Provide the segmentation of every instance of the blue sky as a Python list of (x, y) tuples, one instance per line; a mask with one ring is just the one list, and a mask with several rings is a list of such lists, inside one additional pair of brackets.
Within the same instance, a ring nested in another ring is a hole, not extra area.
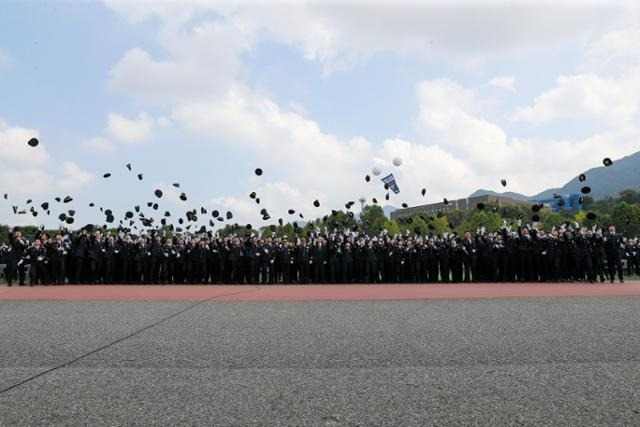
[[(137, 204), (155, 200), (153, 189), (165, 189), (160, 209), (174, 212), (174, 218), (191, 207), (235, 211), (238, 221), (264, 225), (257, 211), (266, 206), (273, 218), (284, 216), (290, 206), (313, 218), (359, 197), (384, 199), (382, 186), (363, 181), (374, 165), (397, 176), (402, 191), (390, 204), (415, 204), (465, 196), (479, 188), (500, 189), (500, 179), (507, 178), (509, 190), (531, 194), (565, 182), (582, 171), (599, 164), (603, 156), (618, 158), (638, 151), (640, 83), (640, 29), (637, 5), (624, 2), (360, 2), (344, 3), (144, 2), (6, 2), (0, 15), (0, 163), (0, 193), (10, 193), (9, 201), (0, 200), (0, 222), (55, 225), (62, 208), (76, 208), (78, 223), (103, 222), (103, 215), (86, 205), (91, 201), (122, 214)], [(28, 197), (40, 202), (68, 194), (75, 198), (70, 206), (55, 207), (51, 218), (12, 215), (11, 205), (23, 206)], [(36, 134), (42, 143), (36, 150), (26, 146), (27, 139)], [(126, 162), (145, 175), (142, 182), (124, 168)], [(246, 196), (256, 190), (262, 201), (259, 207)], [(257, 166), (266, 170), (260, 179), (252, 174)], [(188, 193), (188, 203), (178, 201), (179, 191)], [(402, 167), (391, 166), (393, 157), (402, 157)], [(321, 199), (322, 209), (312, 208), (314, 199)], [(421, 187), (429, 188), (426, 199), (419, 194)], [(180, 182), (183, 188), (177, 192), (172, 183)]]

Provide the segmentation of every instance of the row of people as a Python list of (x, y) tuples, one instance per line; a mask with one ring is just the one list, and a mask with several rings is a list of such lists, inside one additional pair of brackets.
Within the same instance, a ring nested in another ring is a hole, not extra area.
[(478, 229), (476, 233), (466, 232), (461, 236), (450, 234), (420, 236), (396, 235), (371, 236), (349, 232), (317, 233), (293, 242), (285, 238), (267, 238), (207, 235), (164, 238), (159, 235), (136, 237), (124, 232), (117, 236), (82, 231), (56, 234), (53, 239), (44, 233), (31, 243), (18, 230), (10, 232), (8, 245), (0, 246), (0, 264), (6, 264), (5, 277), (9, 287), (16, 281), (24, 286), (28, 269), (30, 284), (152, 283), (156, 284), (179, 283), (377, 283), (491, 282), (572, 281), (614, 281), (616, 273), (620, 282), (624, 281), (622, 261), (625, 257), (633, 270), (640, 267), (640, 251), (637, 239), (626, 239), (611, 226), (607, 231), (571, 227), (555, 229), (548, 233), (541, 229), (523, 227), (513, 230), (506, 226), (494, 232)]

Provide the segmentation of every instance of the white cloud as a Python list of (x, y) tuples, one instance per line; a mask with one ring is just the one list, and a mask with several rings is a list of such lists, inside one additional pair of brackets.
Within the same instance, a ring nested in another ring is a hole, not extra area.
[(637, 117), (640, 100), (640, 66), (626, 70), (618, 79), (607, 79), (594, 74), (584, 74), (565, 76), (560, 76), (557, 80), (555, 87), (542, 93), (534, 99), (533, 105), (517, 110), (514, 116), (516, 120), (538, 123), (559, 119), (593, 120), (612, 125), (618, 125), (631, 122)]
[[(162, 42), (170, 46), (174, 58), (187, 60), (153, 61), (146, 52), (130, 51), (114, 74), (111, 82), (113, 87), (131, 89), (139, 95), (154, 94), (146, 89), (172, 71), (184, 77), (200, 75), (191, 65), (200, 66), (203, 58), (212, 58), (219, 69), (214, 80), (226, 80), (230, 73), (237, 71), (238, 40), (243, 51), (258, 37), (293, 46), (307, 59), (323, 63), (325, 73), (351, 68), (380, 52), (402, 53), (461, 63), (486, 61), (489, 55), (521, 51), (526, 48), (553, 47), (589, 37), (596, 25), (601, 28), (620, 18), (636, 12), (628, 4), (599, 1), (499, 1), (488, 4), (475, 4), (467, 1), (407, 1), (400, 4), (380, 1), (318, 2), (244, 2), (196, 1), (171, 3), (107, 1), (107, 5), (135, 24), (155, 16), (163, 23)], [(224, 28), (225, 43), (215, 36), (204, 46), (206, 55), (201, 58), (192, 55), (190, 39), (208, 40), (206, 26), (213, 25)], [(220, 17), (215, 21), (195, 25), (196, 31), (184, 31), (185, 26), (212, 11)], [(168, 80), (165, 95), (170, 97), (176, 82)], [(187, 87), (194, 85), (194, 80), (178, 80)], [(156, 71), (136, 77), (135, 71)]]
[(112, 136), (120, 141), (127, 143), (138, 143), (150, 140), (153, 136), (153, 132), (156, 127), (166, 127), (170, 125), (169, 119), (165, 117), (155, 119), (146, 113), (141, 111), (136, 119), (128, 119), (121, 115), (116, 113), (109, 113), (108, 118), (108, 131)]
[[(640, 127), (627, 125), (581, 140), (554, 140), (535, 138), (509, 138), (504, 130), (497, 125), (470, 113), (475, 108), (473, 94), (447, 79), (420, 83), (419, 87), (420, 111), (419, 126), (427, 140), (448, 153), (452, 153), (460, 164), (454, 167), (467, 169), (475, 178), (469, 181), (455, 178), (457, 186), (467, 193), (478, 188), (502, 189), (497, 187), (500, 179), (505, 178), (509, 184), (509, 190), (532, 194), (550, 187), (561, 185), (578, 173), (600, 163), (601, 159), (607, 156), (617, 158), (637, 151), (637, 138), (640, 134)], [(557, 167), (557, 162), (548, 159), (564, 159), (568, 164), (562, 168)], [(440, 182), (446, 182), (450, 179), (446, 176)]]
[(489, 82), (490, 85), (504, 90), (512, 93), (516, 93), (515, 82), (515, 76), (500, 76), (492, 79)]
[(108, 139), (103, 137), (94, 137), (81, 142), (81, 146), (99, 154), (113, 154), (116, 150), (116, 145)]
[(10, 197), (17, 195), (39, 195), (51, 189), (52, 177), (45, 169), (50, 158), (42, 143), (36, 147), (31, 147), (27, 144), (28, 140), (34, 137), (38, 138), (39, 134), (36, 130), (11, 126), (6, 122), (0, 119), (0, 194), (8, 193)]
[(595, 69), (602, 69), (612, 65), (615, 68), (633, 65), (640, 63), (640, 28), (636, 26), (609, 32), (605, 34), (593, 42), (588, 49), (585, 56), (586, 56), (588, 68)]
[(63, 176), (56, 183), (58, 188), (68, 191), (71, 190), (78, 190), (85, 187), (95, 179), (95, 176), (88, 172), (82, 169), (75, 163), (71, 161), (63, 161), (60, 168)]

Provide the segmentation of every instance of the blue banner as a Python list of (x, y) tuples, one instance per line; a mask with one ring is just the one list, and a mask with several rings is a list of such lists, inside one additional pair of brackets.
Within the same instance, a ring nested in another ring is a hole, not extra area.
[(398, 194), (400, 190), (399, 189), (397, 185), (394, 177), (393, 174), (389, 174), (389, 175), (381, 179), (385, 184), (387, 184), (390, 189), (396, 194)]

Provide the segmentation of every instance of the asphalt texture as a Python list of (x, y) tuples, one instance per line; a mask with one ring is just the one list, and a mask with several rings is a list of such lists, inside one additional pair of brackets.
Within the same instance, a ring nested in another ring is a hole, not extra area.
[(465, 425), (640, 425), (640, 297), (586, 297), (454, 300), (294, 302), (98, 302), (30, 301), (0, 302), (0, 401), (0, 425)]

